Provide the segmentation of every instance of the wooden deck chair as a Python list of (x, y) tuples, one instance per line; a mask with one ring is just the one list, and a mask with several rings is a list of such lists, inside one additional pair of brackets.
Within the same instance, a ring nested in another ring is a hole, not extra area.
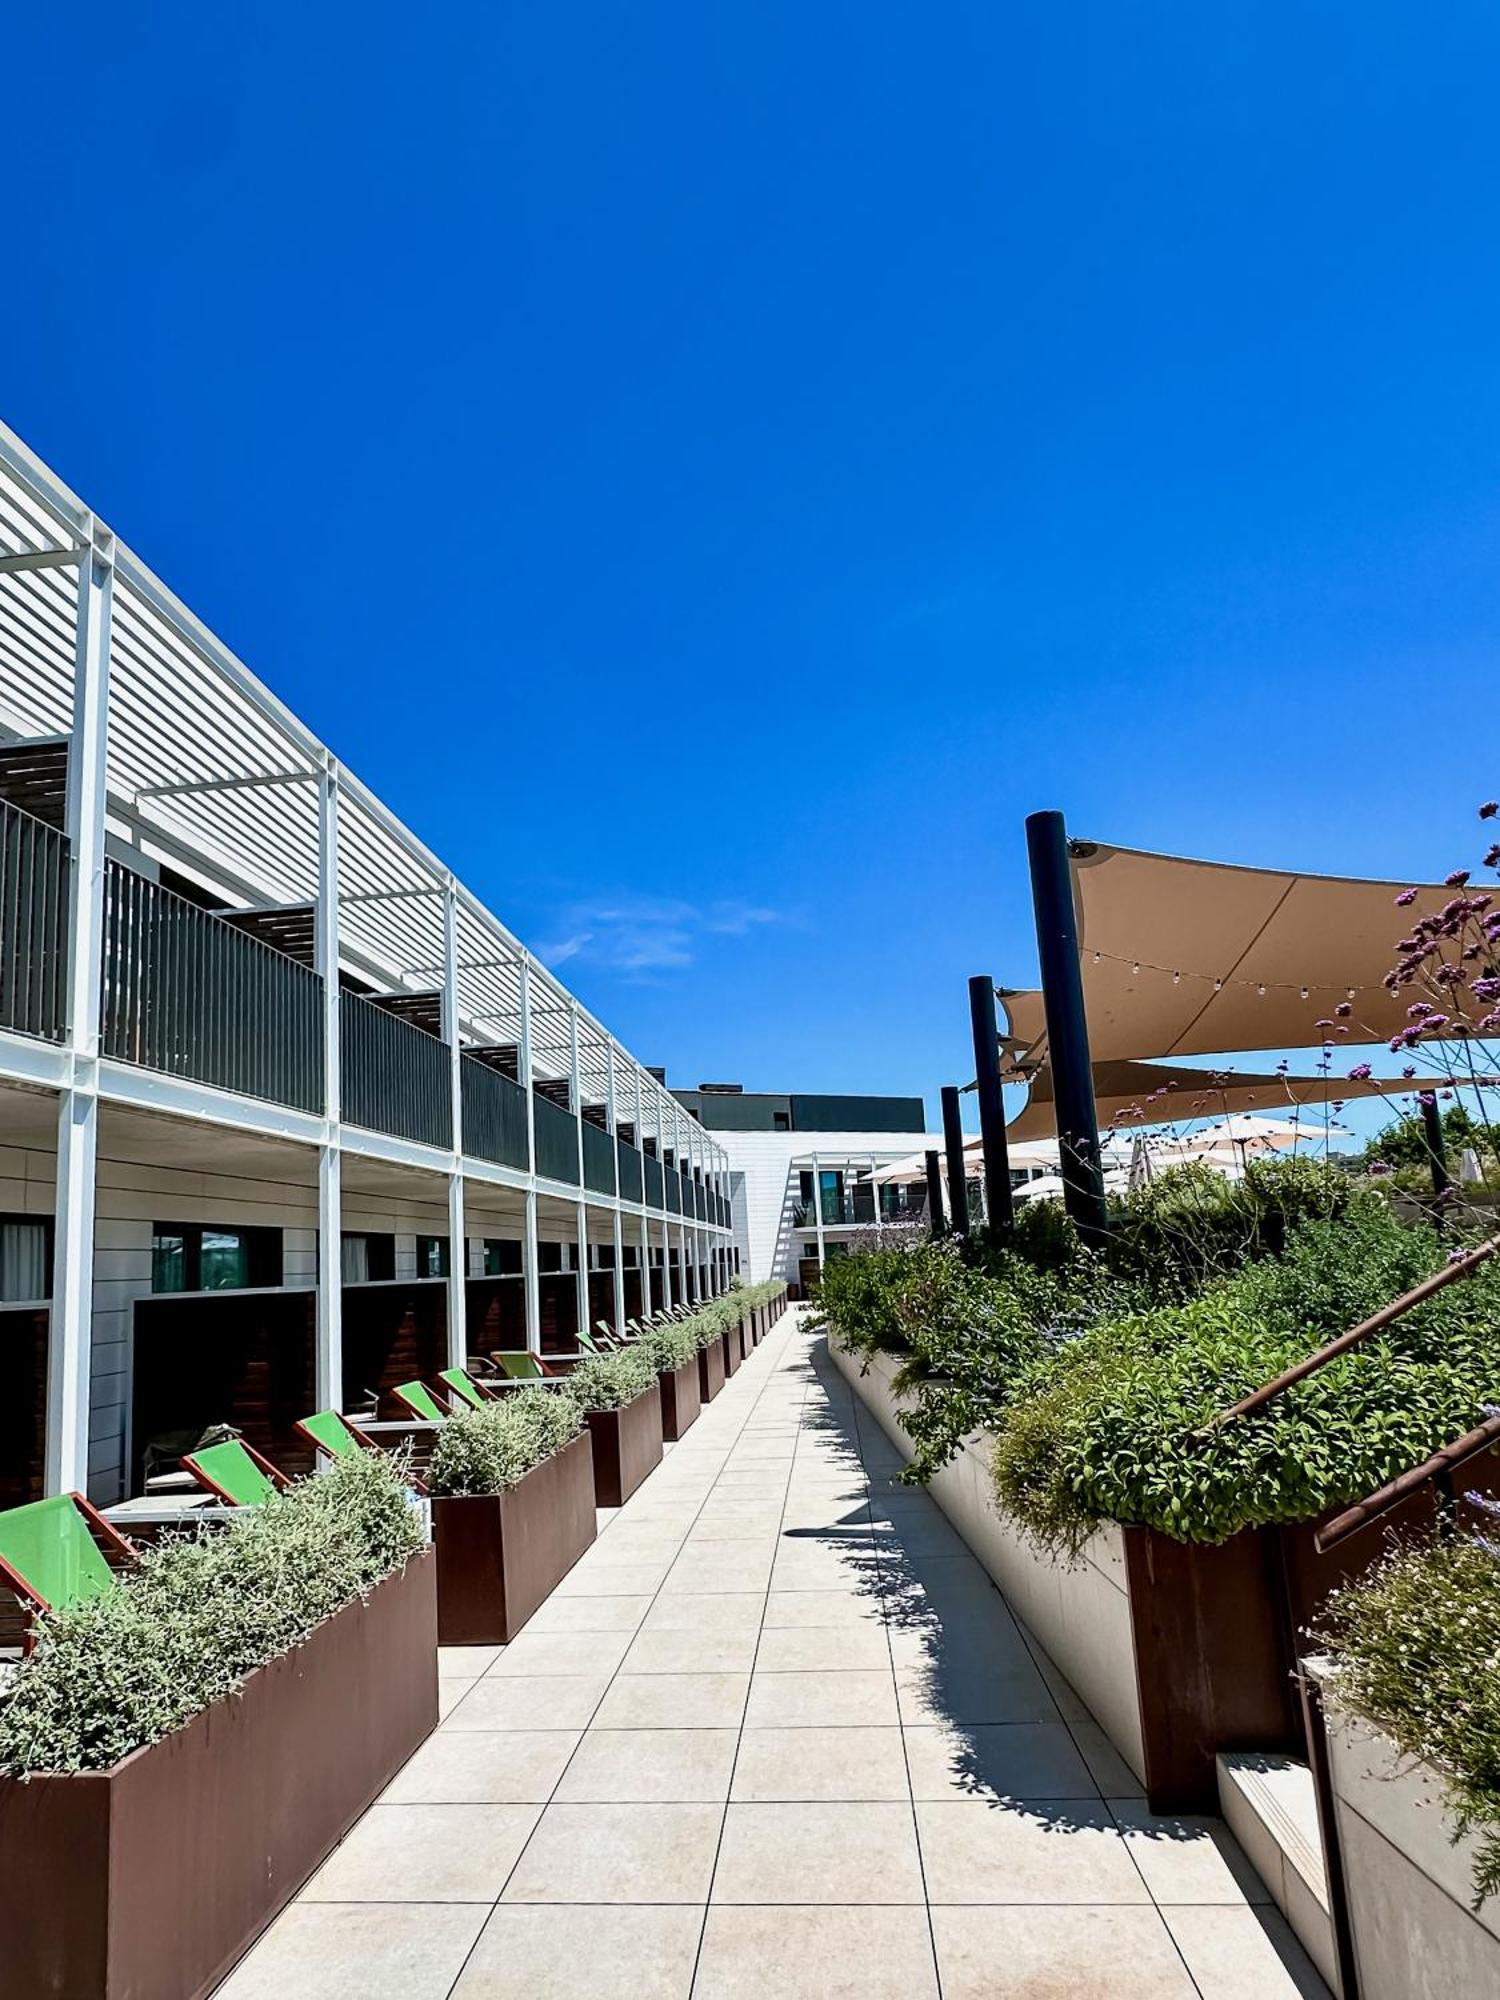
[[(341, 1412), (329, 1409), (297, 1421), (295, 1428), (301, 1436), (330, 1458), (346, 1457), (359, 1450), (382, 1451), (382, 1446)], [(409, 1469), (407, 1477), (412, 1491), (422, 1495), (427, 1493), (427, 1485), (415, 1469)]]
[(288, 1478), (243, 1439), (235, 1438), (184, 1455), (181, 1462), (205, 1488), (230, 1506), (259, 1506), (289, 1485)]
[(490, 1356), (509, 1383), (560, 1386), (565, 1382), (568, 1369), (564, 1364), (584, 1358), (584, 1353), (539, 1356), (527, 1350), (517, 1351), (496, 1351)]
[(356, 1450), (380, 1448), (353, 1421), (338, 1411), (329, 1409), (297, 1421), (294, 1427), (301, 1436), (318, 1450), (332, 1458), (350, 1455)]
[(492, 1393), (486, 1391), (464, 1368), (452, 1367), (439, 1370), (438, 1379), (448, 1391), (453, 1414), (457, 1414), (464, 1408), (475, 1410), (482, 1409), (495, 1399)]
[[(79, 1493), (71, 1492), (0, 1512), (0, 1584), (14, 1593), (30, 1614), (64, 1611), (112, 1589), (115, 1579), (106, 1551), (125, 1562), (136, 1560), (137, 1550)], [(34, 1635), (29, 1617), (22, 1643), (23, 1653), (32, 1650)]]
[(438, 1402), (426, 1384), (417, 1379), (393, 1387), (389, 1393), (417, 1422), (440, 1423), (446, 1421), (449, 1414)]

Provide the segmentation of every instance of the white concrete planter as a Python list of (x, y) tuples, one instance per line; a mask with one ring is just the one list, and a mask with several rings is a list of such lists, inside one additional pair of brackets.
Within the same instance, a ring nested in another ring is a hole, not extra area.
[(1450, 1841), (1451, 1824), (1444, 1810), (1442, 1776), (1431, 1766), (1402, 1759), (1390, 1739), (1370, 1725), (1330, 1711), (1327, 1717), (1333, 1787), (1362, 2000), (1468, 2000), (1500, 1993), (1500, 1909), (1492, 1900), (1477, 1915), (1470, 1909), (1475, 1840)]
[[(995, 1510), (988, 1433), (975, 1433), (933, 1478), (927, 1490), (1086, 1705), (1137, 1778), (1145, 1783), (1145, 1752), (1122, 1530), (1112, 1525), (1102, 1528), (1089, 1542), (1077, 1567), (1067, 1568), (1034, 1551)], [(867, 1361), (828, 1338), (828, 1352), (894, 1444), (910, 1460), (915, 1450), (900, 1421), (900, 1406), (890, 1386), (900, 1363), (879, 1353)]]

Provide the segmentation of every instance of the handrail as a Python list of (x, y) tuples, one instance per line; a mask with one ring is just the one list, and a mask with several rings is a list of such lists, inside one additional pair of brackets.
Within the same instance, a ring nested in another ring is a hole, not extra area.
[(1453, 1282), (1468, 1277), (1500, 1250), (1500, 1238), (1497, 1234), (1470, 1251), (1458, 1254), (1412, 1289), (1365, 1320), (1217, 1414), (1191, 1435), (1201, 1441), (1230, 1423), (1261, 1408), (1341, 1354), (1362, 1342)]
[(1468, 1461), (1500, 1443), (1500, 1415), (1496, 1415), (1448, 1444), (1420, 1463), (1360, 1500), (1314, 1533), (1314, 1546), (1319, 1554), (1325, 1554), (1389, 1510), (1430, 1479), (1448, 1476)]

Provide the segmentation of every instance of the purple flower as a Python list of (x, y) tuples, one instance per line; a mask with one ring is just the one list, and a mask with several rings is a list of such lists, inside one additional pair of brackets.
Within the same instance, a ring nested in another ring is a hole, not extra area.
[(1456, 887), (1462, 887), (1466, 885), (1470, 876), (1470, 871), (1466, 869), (1460, 869), (1451, 872), (1444, 878), (1445, 886)]
[(1486, 802), (1479, 807), (1478, 816), (1483, 820), (1493, 819), (1500, 811), (1500, 801), (1491, 800)]
[(1338, 1004), (1335, 1010), (1336, 1015), (1341, 1018), (1348, 1018), (1352, 1013), (1352, 1007), (1350, 1003), (1346, 1001)]
[(1394, 899), (1396, 906), (1401, 907), (1409, 906), (1416, 901), (1418, 890), (1414, 887), (1410, 887), (1402, 892)]
[(1348, 1073), (1349, 1080), (1363, 1081), (1370, 1079), (1372, 1073), (1370, 1064), (1362, 1062), (1352, 1067)]

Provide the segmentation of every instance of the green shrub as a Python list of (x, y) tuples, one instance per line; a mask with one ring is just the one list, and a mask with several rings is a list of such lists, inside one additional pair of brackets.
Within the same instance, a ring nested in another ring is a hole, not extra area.
[(1247, 1418), (1202, 1437), (1199, 1429), (1224, 1407), (1406, 1290), (1440, 1263), (1444, 1252), (1429, 1230), (1402, 1227), (1379, 1202), (1362, 1197), (1336, 1221), (1296, 1226), (1283, 1257), (1260, 1260), (1184, 1304), (1100, 1323), (1029, 1370), (1002, 1414), (993, 1450), (996, 1493), (1002, 1509), (1045, 1547), (1072, 1554), (1103, 1519), (1153, 1526), (1183, 1541), (1218, 1542), (1247, 1526), (1304, 1519), (1373, 1490), (1479, 1420), (1498, 1383), (1493, 1327), (1500, 1308), (1500, 1274), (1490, 1267), (1435, 1297)]
[(1393, 1739), (1401, 1753), (1438, 1766), (1459, 1832), (1480, 1835), (1474, 1877), (1476, 1905), (1500, 1890), (1500, 1557), (1482, 1542), (1465, 1539), (1442, 1545), (1394, 1551), (1330, 1601), (1318, 1638), (1335, 1652), (1339, 1669), (1327, 1688), (1332, 1705), (1375, 1724)]
[(303, 1480), (261, 1506), (245, 1509), (223, 1528), (168, 1540), (147, 1551), (114, 1589), (68, 1612), (42, 1617), (37, 1649), (21, 1665), (0, 1703), (0, 1770), (13, 1774), (103, 1769), (172, 1731), (240, 1684), (248, 1674), (306, 1638), (318, 1624), (402, 1565), (422, 1543), (421, 1522), (403, 1482), (404, 1467), (381, 1454), (362, 1452), (337, 1460), (326, 1474)]
[(636, 1351), (646, 1357), (654, 1373), (670, 1372), (695, 1357), (700, 1345), (699, 1332), (694, 1322), (673, 1322), (650, 1328), (636, 1341)]
[(489, 1495), (508, 1490), (536, 1465), (556, 1454), (581, 1430), (583, 1418), (576, 1399), (558, 1389), (537, 1388), (509, 1392), (480, 1408), (451, 1418), (436, 1429), (426, 1480), (432, 1494), (443, 1497)]
[(655, 1383), (658, 1372), (650, 1355), (642, 1352), (638, 1345), (630, 1344), (596, 1356), (590, 1356), (576, 1364), (564, 1381), (563, 1389), (582, 1411), (602, 1412), (618, 1408), (632, 1401)]

